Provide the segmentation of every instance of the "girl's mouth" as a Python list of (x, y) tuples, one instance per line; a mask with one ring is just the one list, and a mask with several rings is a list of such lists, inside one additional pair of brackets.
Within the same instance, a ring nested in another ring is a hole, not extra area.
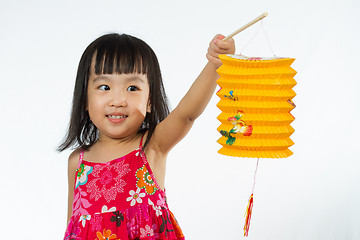
[(107, 115), (108, 118), (113, 119), (122, 119), (128, 117), (125, 115)]

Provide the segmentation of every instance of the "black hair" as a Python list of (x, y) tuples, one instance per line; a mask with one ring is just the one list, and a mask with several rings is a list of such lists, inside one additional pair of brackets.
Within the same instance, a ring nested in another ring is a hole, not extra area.
[(73, 96), (71, 116), (66, 136), (58, 147), (58, 151), (62, 151), (68, 148), (79, 148), (88, 149), (98, 140), (99, 134), (97, 127), (92, 122), (86, 109), (87, 99), (87, 90), (89, 77), (93, 60), (95, 60), (94, 69), (96, 74), (114, 74), (112, 73), (122, 74), (135, 73), (147, 75), (150, 92), (150, 96), (151, 112), (146, 114), (145, 118), (138, 132), (143, 133), (149, 131), (143, 147), (145, 148), (151, 138), (157, 124), (161, 122), (169, 113), (169, 109), (161, 74), (160, 68), (157, 57), (149, 45), (140, 39), (126, 34), (111, 33), (102, 36), (93, 41), (85, 50), (80, 60), (77, 73)]

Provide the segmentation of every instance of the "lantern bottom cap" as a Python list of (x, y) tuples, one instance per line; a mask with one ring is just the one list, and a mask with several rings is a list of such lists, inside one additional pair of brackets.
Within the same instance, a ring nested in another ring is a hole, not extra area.
[(235, 157), (252, 158), (286, 158), (292, 155), (293, 153), (292, 151), (288, 149), (282, 150), (260, 151), (262, 150), (237, 150), (233, 149), (221, 148), (218, 152), (218, 153), (223, 155)]

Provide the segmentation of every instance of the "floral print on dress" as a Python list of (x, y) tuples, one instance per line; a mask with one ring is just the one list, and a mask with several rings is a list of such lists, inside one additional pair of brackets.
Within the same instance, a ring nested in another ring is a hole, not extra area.
[(155, 239), (159, 239), (160, 237), (159, 233), (158, 232), (158, 228), (157, 224), (154, 223), (152, 226), (152, 227), (154, 231), (154, 235)]
[(105, 164), (107, 165), (96, 165), (93, 169), (93, 173), (91, 174), (97, 177), (86, 184), (87, 190), (90, 194), (90, 199), (95, 199), (95, 201), (99, 201), (100, 197), (104, 197), (107, 202), (109, 202), (116, 199), (116, 195), (124, 191), (123, 187), (127, 184), (122, 178), (130, 171), (129, 164), (123, 164), (122, 162), (118, 162), (111, 165)]
[(104, 205), (101, 210), (101, 213), (112, 212), (116, 211), (116, 207), (111, 207), (109, 210), (108, 207), (105, 205)]
[(124, 216), (121, 212), (117, 211), (116, 211), (112, 213), (113, 215), (112, 217), (111, 215), (110, 221), (112, 222), (116, 222), (116, 226), (119, 227), (121, 226), (121, 222), (124, 221)]
[[(76, 215), (80, 214), (81, 215), (89, 215), (88, 211), (87, 210), (92, 204), (85, 198), (88, 194), (84, 191), (77, 191), (74, 195), (73, 214)], [(80, 187), (79, 188), (80, 190)]]
[(102, 226), (101, 224), (103, 220), (102, 217), (102, 215), (98, 214), (94, 214), (90, 220), (91, 230), (92, 232), (99, 231), (101, 230)]
[(157, 190), (156, 184), (153, 178), (146, 167), (145, 163), (143, 166), (144, 167), (139, 168), (136, 173), (136, 178), (138, 179), (137, 183), (137, 187), (141, 189), (143, 188), (148, 194), (153, 195), (158, 189)]
[(77, 236), (81, 233), (80, 225), (79, 227), (78, 222), (73, 222), (75, 221), (71, 218), (68, 224), (68, 226), (65, 235), (65, 240), (81, 240), (81, 238)]
[(130, 238), (132, 239), (139, 235), (139, 231), (140, 227), (139, 226), (136, 222), (136, 219), (134, 218), (132, 218), (128, 220), (127, 225), (127, 230), (128, 228)]
[(158, 200), (157, 201), (157, 205), (158, 205), (166, 209), (167, 209), (167, 207), (166, 198), (163, 198), (161, 194), (159, 194), (158, 198), (160, 199)]
[(82, 162), (83, 158), (83, 152), (80, 154), (78, 171), (75, 177), (73, 210), (64, 240), (102, 240), (106, 239), (113, 240), (127, 239), (131, 240), (152, 239), (184, 240), (184, 237), (178, 237), (175, 229), (180, 228), (175, 226), (176, 222), (171, 220), (171, 215), (167, 205), (165, 192), (160, 189), (157, 184), (148, 162), (144, 153), (141, 147), (124, 156), (105, 163)]
[(156, 215), (157, 217), (161, 215), (162, 215), (161, 206), (155, 206), (153, 202), (149, 199), (148, 200), (148, 204), (153, 207), (153, 209), (156, 213)]
[(103, 233), (102, 233), (99, 231), (96, 233), (98, 240), (109, 240), (116, 239), (117, 235), (116, 237), (116, 234), (112, 234), (111, 230), (105, 230), (104, 228)]
[(92, 172), (93, 168), (93, 167), (82, 164), (81, 164), (79, 168), (78, 170), (77, 168), (77, 176), (76, 180), (75, 189), (80, 185), (82, 185), (86, 184), (88, 179), (88, 175)]
[(154, 236), (154, 232), (152, 228), (148, 225), (146, 225), (145, 228), (140, 228), (140, 229), (141, 236), (139, 237), (144, 238)]
[(131, 190), (129, 191), (130, 197), (127, 198), (126, 201), (131, 201), (130, 204), (130, 206), (133, 206), (137, 203), (135, 202), (140, 203), (142, 203), (142, 199), (141, 198), (145, 197), (145, 193), (140, 193), (141, 189), (139, 188), (137, 188), (136, 192), (133, 190)]
[(160, 226), (159, 233), (165, 233), (166, 238), (167, 237), (168, 233), (173, 232), (174, 232), (174, 231), (171, 220), (170, 219), (168, 212), (165, 216), (160, 216), (162, 220), (162, 224)]
[(85, 227), (86, 221), (86, 220), (90, 220), (91, 219), (91, 215), (82, 215), (80, 218), (79, 222), (82, 222), (82, 226)]

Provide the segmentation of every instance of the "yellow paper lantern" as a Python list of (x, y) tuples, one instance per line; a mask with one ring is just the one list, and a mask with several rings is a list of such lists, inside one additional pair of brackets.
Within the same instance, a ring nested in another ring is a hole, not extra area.
[(238, 157), (261, 158), (284, 158), (292, 155), (292, 151), (288, 148), (294, 144), (290, 137), (295, 130), (289, 125), (295, 118), (289, 113), (295, 106), (292, 100), (296, 94), (292, 89), (296, 84), (294, 78), (296, 71), (290, 67), (295, 58), (282, 58), (278, 57), (268, 58), (247, 57), (242, 55), (219, 55), (223, 65), (217, 70), (220, 77), (217, 82), (221, 89), (216, 93), (220, 100), (217, 106), (223, 112), (217, 117), (221, 124), (218, 129), (222, 136), (218, 141), (222, 146), (218, 153), (225, 155)]

